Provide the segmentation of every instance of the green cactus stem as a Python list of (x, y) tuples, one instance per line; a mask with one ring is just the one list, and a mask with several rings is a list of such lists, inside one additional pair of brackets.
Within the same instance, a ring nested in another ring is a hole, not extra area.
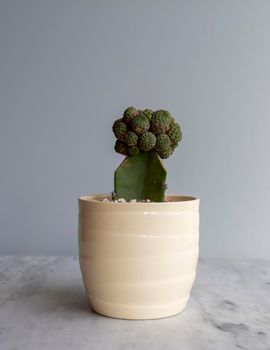
[(167, 173), (156, 152), (151, 150), (147, 152), (141, 152), (138, 154), (131, 156), (127, 156), (117, 169), (114, 176), (114, 185), (115, 199), (124, 198), (128, 201), (132, 199), (143, 200), (149, 199), (155, 202), (160, 202), (164, 201), (164, 198), (166, 186), (166, 177)]

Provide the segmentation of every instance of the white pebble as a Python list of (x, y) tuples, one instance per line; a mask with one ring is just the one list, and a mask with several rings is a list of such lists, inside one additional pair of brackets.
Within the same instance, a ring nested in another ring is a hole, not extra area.
[(104, 202), (109, 202), (111, 201), (107, 198), (105, 198), (101, 201)]
[(146, 202), (149, 203), (151, 202), (150, 199), (146, 199)]
[(118, 201), (120, 203), (126, 202), (127, 201), (123, 198), (119, 198)]
[(136, 203), (138, 201), (135, 199), (131, 199), (130, 198), (129, 203)]

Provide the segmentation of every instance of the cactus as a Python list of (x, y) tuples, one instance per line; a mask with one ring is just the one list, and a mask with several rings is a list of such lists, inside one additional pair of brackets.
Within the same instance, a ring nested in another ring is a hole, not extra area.
[(153, 111), (150, 109), (146, 109), (143, 111), (145, 115), (146, 115), (149, 120), (150, 122), (153, 114)]
[(127, 108), (126, 109), (123, 114), (123, 122), (127, 123), (128, 124), (130, 123), (134, 116), (135, 117), (138, 113), (138, 111), (133, 107), (131, 106)]
[(173, 152), (171, 147), (169, 146), (164, 146), (157, 152), (161, 159), (165, 159), (169, 158), (172, 153)]
[(127, 130), (127, 125), (120, 119), (119, 119), (115, 121), (112, 128), (115, 136), (118, 140), (123, 141), (124, 136)]
[(167, 132), (167, 134), (169, 137), (172, 143), (172, 144), (176, 144), (181, 141), (182, 135), (181, 129), (179, 125), (175, 122), (173, 121), (170, 126), (170, 128)]
[(128, 155), (130, 155), (130, 156), (138, 154), (140, 151), (139, 147), (135, 146), (130, 146), (132, 147), (128, 147), (127, 150)]
[(176, 144), (172, 144), (171, 147), (172, 151), (173, 151), (177, 148), (178, 144), (177, 142)]
[(158, 136), (157, 134), (156, 141), (155, 150), (157, 153), (161, 150), (171, 145), (171, 141), (168, 135), (166, 134), (159, 134)]
[(146, 132), (141, 135), (140, 134), (139, 142), (139, 146), (142, 151), (146, 152), (154, 148), (156, 143), (156, 137), (153, 133), (149, 132)]
[(135, 146), (137, 145), (138, 137), (136, 133), (132, 131), (127, 131), (124, 136), (124, 141), (127, 146)]
[(165, 133), (170, 129), (170, 126), (172, 119), (169, 112), (167, 111), (161, 110), (157, 110), (159, 111), (154, 112), (152, 117), (151, 120), (151, 130), (154, 134), (158, 134)]
[(128, 154), (126, 145), (121, 142), (122, 141), (116, 140), (114, 149), (115, 149), (116, 152), (119, 153), (123, 155), (127, 155)]
[(131, 127), (134, 132), (136, 132), (137, 135), (139, 135), (149, 130), (150, 124), (149, 120), (143, 112), (142, 111), (139, 115), (134, 117), (131, 121)]
[(124, 111), (123, 118), (116, 120), (113, 125), (113, 131), (117, 140), (115, 144), (115, 151), (127, 157), (124, 160), (115, 172), (114, 183), (114, 199), (124, 198), (126, 200), (136, 199), (141, 200), (151, 199), (151, 201), (160, 202), (164, 200), (166, 185), (166, 171), (161, 160), (169, 158), (182, 139), (181, 128), (171, 116), (169, 112), (164, 110), (152, 111), (151, 109), (139, 110), (130, 106)]

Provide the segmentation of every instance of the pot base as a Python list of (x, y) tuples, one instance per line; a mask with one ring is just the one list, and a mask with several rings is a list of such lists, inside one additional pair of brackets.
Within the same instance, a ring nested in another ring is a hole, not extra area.
[(157, 319), (164, 318), (176, 315), (180, 313), (185, 309), (189, 296), (180, 300), (176, 303), (160, 305), (152, 306), (135, 306), (116, 304), (105, 302), (95, 298), (89, 297), (92, 308), (95, 312), (104, 316), (121, 319), (138, 320)]

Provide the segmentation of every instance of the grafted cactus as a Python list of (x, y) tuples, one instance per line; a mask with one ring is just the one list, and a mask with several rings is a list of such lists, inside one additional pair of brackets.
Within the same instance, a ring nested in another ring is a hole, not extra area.
[(156, 202), (160, 202), (164, 201), (166, 185), (166, 171), (160, 159), (167, 159), (175, 150), (182, 138), (182, 134), (180, 126), (171, 116), (169, 112), (164, 110), (152, 111), (151, 109), (139, 110), (131, 106), (125, 110), (122, 118), (116, 120), (113, 125), (113, 131), (116, 138), (115, 151), (127, 156), (115, 172), (114, 185), (114, 193), (115, 199), (124, 198), (127, 200), (136, 199), (138, 200), (149, 199)]

